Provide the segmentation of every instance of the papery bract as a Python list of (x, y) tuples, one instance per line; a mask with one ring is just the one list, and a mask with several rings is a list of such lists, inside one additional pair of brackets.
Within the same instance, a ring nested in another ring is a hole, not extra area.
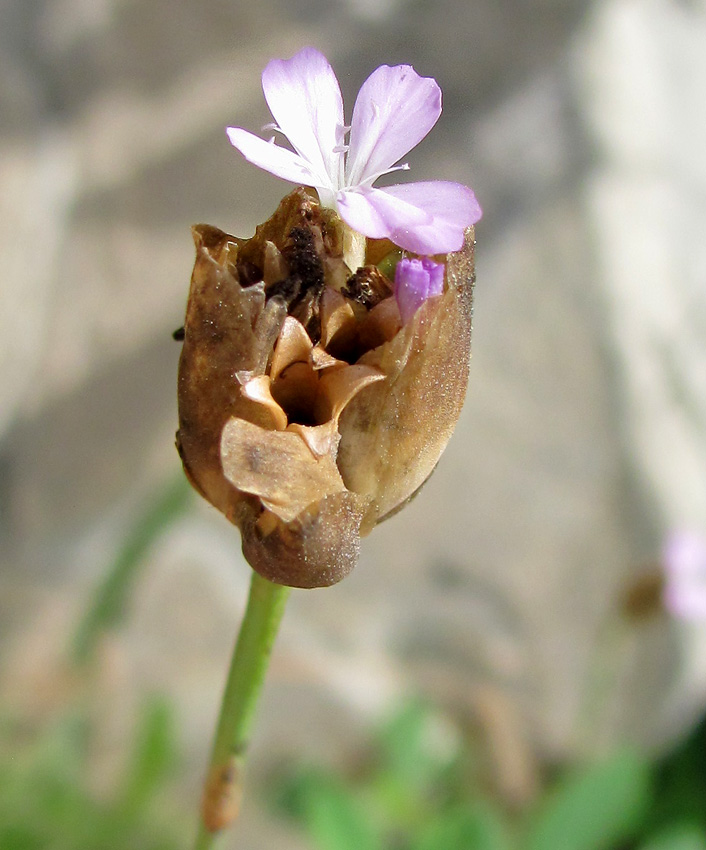
[(266, 141), (239, 127), (226, 129), (231, 143), (251, 162), (281, 178), (316, 188), (323, 205), (335, 208), (349, 227), (369, 238), (387, 238), (404, 249), (424, 255), (460, 251), (464, 240), (464, 231), (481, 217), (481, 210), (472, 191), (461, 183), (434, 181), (373, 188), (372, 183), (383, 174), (408, 167), (395, 164), (427, 135), (441, 115), (441, 92), (435, 80), (419, 76), (410, 65), (378, 67), (363, 84), (355, 102), (348, 146), (344, 144), (346, 131), (340, 87), (330, 64), (320, 52), (309, 46), (288, 60), (271, 60), (262, 74), (264, 96), (277, 123), (274, 127), (289, 139), (294, 152)]
[[(197, 490), (241, 529), (244, 554), (254, 569), (273, 582), (301, 587), (329, 586), (346, 576), (357, 562), (360, 538), (410, 500), (432, 472), (453, 431), (464, 399), (469, 367), (473, 273), (473, 232), (469, 229), (462, 251), (449, 254), (443, 261), (400, 259), (400, 252), (388, 240), (367, 240), (365, 265), (350, 275), (343, 258), (344, 226), (336, 212), (322, 206), (303, 188), (288, 195), (270, 220), (259, 226), (253, 239), (238, 239), (208, 225), (195, 226), (196, 259), (187, 309), (179, 378), (179, 428), (177, 443), (187, 475)], [(404, 283), (407, 269), (420, 267), (424, 278), (418, 287), (407, 278), (404, 295), (393, 296), (393, 283), (382, 270), (396, 263)]]

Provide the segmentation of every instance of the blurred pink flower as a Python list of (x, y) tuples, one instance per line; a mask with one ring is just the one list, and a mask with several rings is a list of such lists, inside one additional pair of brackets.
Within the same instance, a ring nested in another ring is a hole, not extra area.
[[(343, 220), (354, 230), (370, 238), (388, 238), (403, 249), (422, 254), (444, 253), (461, 250), (465, 229), (481, 218), (480, 208), (472, 190), (456, 182), (436, 181), (401, 184), (378, 189), (371, 186), (380, 175), (409, 167), (395, 164), (427, 135), (441, 115), (441, 90), (434, 79), (420, 77), (410, 65), (379, 66), (362, 85), (355, 103), (350, 128), (344, 125), (343, 101), (338, 81), (327, 59), (317, 50), (308, 46), (288, 60), (271, 60), (262, 73), (263, 93), (276, 123), (268, 127), (284, 134), (295, 150), (291, 151), (240, 128), (227, 127), (229, 140), (249, 161), (283, 179), (316, 188), (322, 204), (336, 209)], [(350, 131), (349, 145), (344, 144), (345, 135)]]
[(663, 551), (663, 564), (666, 580), (664, 595), (665, 605), (673, 615), (686, 620), (706, 620), (706, 536), (695, 532), (673, 532), (666, 541)]

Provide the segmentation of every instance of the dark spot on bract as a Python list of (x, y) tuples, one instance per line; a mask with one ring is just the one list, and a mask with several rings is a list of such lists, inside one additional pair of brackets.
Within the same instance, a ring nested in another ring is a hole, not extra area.
[(360, 268), (348, 278), (346, 285), (341, 291), (343, 295), (362, 304), (368, 309), (370, 309), (392, 294), (393, 290), (391, 281), (375, 266), (366, 266)]
[(263, 271), (254, 263), (244, 260), (237, 263), (237, 275), (241, 286), (245, 288), (263, 280)]
[(301, 280), (302, 294), (311, 289), (318, 291), (324, 290), (324, 271), (322, 262), (316, 251), (313, 233), (309, 229), (302, 227), (293, 227), (288, 236), (287, 243), (282, 252), (288, 263), (291, 277), (297, 277)]
[(301, 291), (301, 282), (299, 278), (290, 276), (285, 279), (272, 284), (266, 288), (266, 294), (268, 299), (275, 296), (279, 296), (289, 306), (299, 295)]

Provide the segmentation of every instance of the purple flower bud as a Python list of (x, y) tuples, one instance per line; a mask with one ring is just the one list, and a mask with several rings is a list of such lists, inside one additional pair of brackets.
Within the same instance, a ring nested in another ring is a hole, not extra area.
[(394, 294), (398, 304), (403, 324), (407, 323), (412, 317), (420, 306), (429, 298), (443, 294), (445, 269), (444, 265), (436, 263), (429, 258), (425, 257), (421, 259), (402, 258), (396, 266), (395, 277)]

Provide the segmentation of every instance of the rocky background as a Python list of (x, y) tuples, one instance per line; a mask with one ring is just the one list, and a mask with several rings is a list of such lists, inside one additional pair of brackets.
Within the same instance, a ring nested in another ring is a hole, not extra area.
[[(0, 7), (0, 685), (4, 701), (40, 718), (50, 715), (62, 692), (61, 659), (73, 628), (130, 527), (180, 471), (175, 448), (177, 346), (170, 333), (181, 324), (193, 255), (188, 225), (202, 220), (244, 236), (271, 213), (288, 186), (245, 162), (226, 141), (226, 124), (257, 130), (268, 121), (259, 76), (269, 57), (288, 57), (308, 43), (319, 47), (336, 67), (350, 112), (358, 86), (377, 65), (406, 62), (440, 82), (446, 100), (440, 124), (409, 157), (414, 179), (455, 179), (473, 186), (486, 213), (478, 229), (478, 274), (470, 393), (457, 433), (423, 495), (365, 541), (358, 570), (334, 589), (294, 592), (273, 663), (252, 758), (254, 772), (286, 752), (337, 762), (364, 738), (372, 720), (401, 693), (422, 692), (478, 730), (490, 751), (493, 780), (504, 797), (521, 802), (534, 794), (541, 764), (600, 751), (626, 739), (657, 751), (685, 730), (701, 710), (706, 692), (706, 626), (675, 624), (659, 609), (631, 616), (623, 604), (630, 587), (654, 573), (665, 534), (674, 529), (706, 530), (706, 7), (704, 0), (472, 0), (229, 0), (6, 0)], [(195, 795), (249, 576), (234, 528), (196, 498), (143, 558), (126, 619), (104, 642), (97, 698), (106, 781), (141, 696), (157, 689), (176, 701), (187, 760), (184, 796)], [(242, 821), (243, 845), (258, 850), (299, 846), (253, 804)]]

